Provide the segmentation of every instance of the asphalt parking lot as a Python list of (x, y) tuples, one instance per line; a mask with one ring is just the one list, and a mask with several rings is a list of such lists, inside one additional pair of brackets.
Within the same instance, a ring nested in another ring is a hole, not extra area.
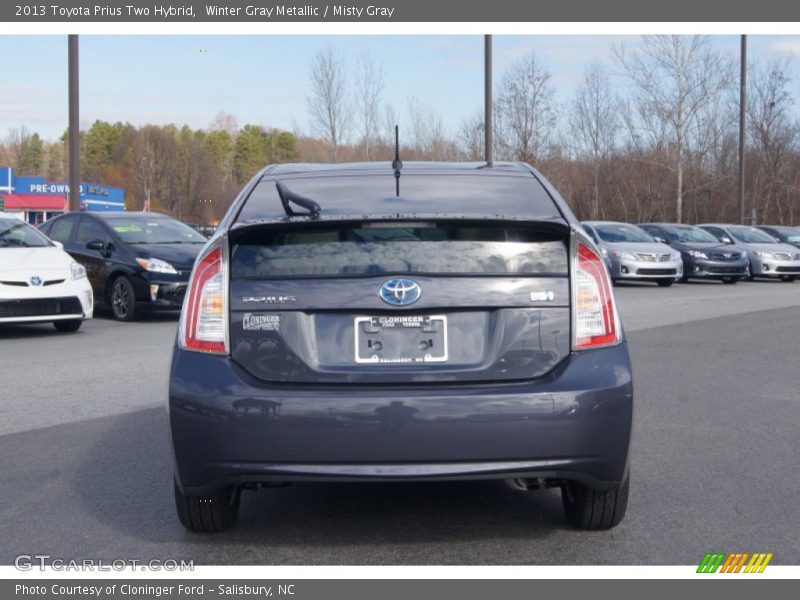
[(524, 494), (498, 482), (405, 484), (305, 484), (244, 494), (239, 525), (226, 533), (211, 536), (186, 533), (175, 516), (172, 497), (170, 447), (164, 407), (171, 346), (177, 324), (173, 317), (151, 317), (137, 323), (118, 323), (100, 315), (74, 335), (56, 335), (51, 326), (0, 327), (0, 353), (4, 370), (0, 438), (4, 485), (0, 489), (0, 564), (11, 564), (16, 555), (42, 553), (61, 558), (191, 559), (200, 564), (696, 564), (707, 551), (774, 552), (773, 564), (800, 563), (800, 479), (796, 477), (800, 445), (800, 404), (797, 343), (800, 320), (800, 283), (747, 282), (732, 286), (710, 283), (678, 285), (663, 290), (652, 285), (624, 285), (616, 288), (634, 366), (636, 403), (630, 507), (625, 521), (611, 532), (581, 532), (563, 522), (560, 495), (554, 490)]

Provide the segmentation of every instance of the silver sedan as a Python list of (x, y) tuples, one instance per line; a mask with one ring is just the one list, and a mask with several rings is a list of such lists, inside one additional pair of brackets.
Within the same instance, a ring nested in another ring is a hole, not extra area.
[(666, 287), (683, 277), (683, 262), (680, 253), (665, 244), (656, 241), (646, 232), (637, 226), (619, 222), (597, 221), (582, 222), (584, 228), (598, 245), (606, 261), (612, 280), (634, 280), (655, 281), (659, 286)]
[(784, 281), (794, 281), (800, 274), (800, 250), (792, 245), (782, 243), (767, 233), (755, 227), (742, 225), (716, 224), (700, 224), (699, 227), (709, 232), (720, 241), (726, 243), (732, 243), (747, 253), (752, 277), (760, 277), (779, 278)]

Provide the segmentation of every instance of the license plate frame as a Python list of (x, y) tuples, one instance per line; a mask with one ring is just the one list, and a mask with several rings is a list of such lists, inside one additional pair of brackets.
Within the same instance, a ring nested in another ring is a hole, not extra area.
[[(357, 365), (416, 365), (444, 363), (448, 362), (447, 315), (415, 315), (365, 316), (354, 316), (354, 360)], [(409, 350), (409, 346), (415, 346), (414, 351)], [(380, 344), (377, 348), (376, 341)]]

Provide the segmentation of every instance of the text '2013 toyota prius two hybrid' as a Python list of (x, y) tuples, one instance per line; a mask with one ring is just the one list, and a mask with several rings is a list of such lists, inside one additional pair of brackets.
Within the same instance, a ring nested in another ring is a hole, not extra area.
[(628, 499), (628, 457), (633, 401), (629, 358), (608, 274), (598, 250), (556, 190), (527, 164), (421, 163), (372, 164), (267, 166), (246, 186), (195, 263), (184, 305), (170, 375), (169, 410), (176, 467), (175, 494), (179, 520), (192, 531), (219, 531), (232, 525), (237, 517), (241, 490), (300, 481), (378, 481), (510, 479), (521, 488), (560, 487), (567, 519), (582, 529), (610, 529), (623, 519)]

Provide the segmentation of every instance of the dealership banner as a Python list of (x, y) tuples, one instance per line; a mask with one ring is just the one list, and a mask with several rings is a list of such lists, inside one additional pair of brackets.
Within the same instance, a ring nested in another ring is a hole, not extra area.
[(672, 0), (668, 2), (643, 2), (639, 0), (567, 0), (558, 2), (507, 0), (493, 0), (489, 2), (446, 0), (352, 0), (341, 3), (310, 0), (303, 2), (284, 2), (268, 0), (180, 0), (176, 2), (161, 0), (46, 0), (32, 1), (19, 0), (0, 4), (0, 20), (6, 22), (49, 23), (56, 22), (253, 22), (495, 22), (782, 22), (800, 21), (800, 3), (779, 0), (704, 2), (693, 0)]
[[(440, 580), (350, 580), (344, 579), (322, 580), (181, 580), (157, 579), (126, 580), (29, 579), (0, 581), (0, 597), (6, 599), (17, 598), (67, 600), (94, 598), (105, 600), (157, 599), (166, 600), (209, 598), (221, 599), (326, 600), (351, 600), (355, 598), (370, 598), (384, 600), (418, 600), (456, 598), (460, 600), (486, 600), (492, 598), (507, 600), (528, 600), (546, 595), (559, 598), (592, 597), (623, 593), (628, 597), (675, 598), (696, 592), (697, 586), (693, 580), (606, 580)], [(746, 580), (726, 578), (707, 586), (707, 593), (733, 599), (773, 593), (775, 597), (794, 597), (796, 581), (783, 579)]]

